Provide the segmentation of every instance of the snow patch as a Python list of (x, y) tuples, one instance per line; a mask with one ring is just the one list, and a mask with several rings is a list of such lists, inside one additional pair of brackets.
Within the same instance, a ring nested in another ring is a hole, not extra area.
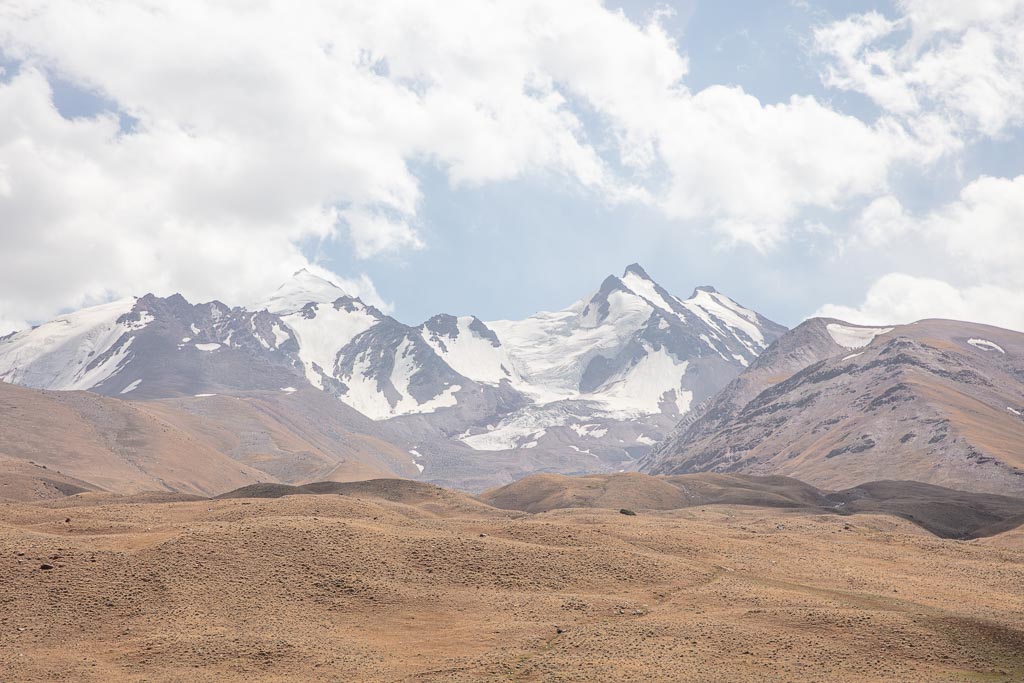
[(282, 314), (289, 314), (298, 312), (308, 303), (328, 304), (346, 296), (345, 291), (333, 283), (304, 269), (294, 273), (292, 279), (282, 285), (265, 301), (256, 305), (257, 310), (265, 309), (271, 313)]
[(579, 436), (598, 439), (603, 437), (607, 434), (608, 429), (603, 427), (599, 424), (573, 424), (568, 426)]
[(642, 434), (636, 437), (636, 442), (646, 445), (653, 445), (658, 442), (655, 440)]
[(582, 377), (590, 361), (597, 356), (614, 357), (649, 319), (654, 309), (648, 302), (632, 293), (617, 291), (608, 296), (608, 315), (598, 322), (596, 306), (590, 307), (583, 299), (560, 312), (542, 312), (521, 321), (488, 321), (487, 326), (495, 332), (505, 347), (518, 376), (511, 378), (513, 386), (539, 403), (548, 403), (564, 399), (581, 398), (579, 389)]
[(129, 393), (133, 391), (139, 387), (143, 379), (137, 379), (131, 383), (119, 392), (121, 394), (125, 394)]
[(217, 350), (222, 346), (218, 343), (198, 343), (193, 345), (198, 350), (206, 352), (211, 352)]
[[(625, 286), (638, 295), (644, 298), (652, 305), (665, 311), (671, 312), (675, 311), (673, 305), (668, 301), (658, 292), (655, 283), (631, 270), (630, 269), (621, 280)], [(677, 308), (681, 302), (675, 301)]]
[(194, 397), (200, 398), (211, 397), (215, 396), (218, 394), (210, 393), (202, 393), (194, 395)]
[(864, 347), (871, 343), (875, 337), (891, 332), (894, 328), (890, 327), (885, 328), (855, 327), (830, 322), (825, 328), (837, 345), (850, 349), (856, 349)]
[(843, 361), (850, 360), (863, 354), (863, 352), (856, 352), (858, 353), (853, 353), (846, 356), (842, 359)]
[(1018, 416), (1022, 416), (1022, 415), (1021, 411), (1019, 411), (1009, 406), (1007, 406), (1006, 410), (1010, 412), (1013, 414)]
[(988, 340), (975, 338), (968, 339), (968, 344), (980, 349), (990, 351), (996, 351), (1005, 355), (1005, 350), (997, 344)]
[(297, 391), (298, 390), (294, 387), (288, 386), (290, 387), (285, 387), (281, 388), (281, 391), (287, 393), (293, 393)]
[(289, 339), (290, 337), (286, 330), (283, 329), (280, 324), (276, 322), (272, 325), (271, 330), (275, 339), (275, 347), (279, 347)]
[[(486, 425), (485, 432), (478, 434), (462, 434), (457, 438), (475, 450), (490, 451), (507, 450), (517, 448), (519, 444), (535, 440), (534, 436), (543, 430), (566, 425), (574, 421), (578, 422), (579, 418), (563, 404), (542, 405), (530, 405), (505, 417), (496, 425)], [(597, 429), (599, 425), (591, 425)]]
[(661, 404), (670, 393), (674, 395), (672, 400), (680, 415), (688, 412), (692, 399), (692, 392), (683, 390), (681, 384), (689, 364), (674, 357), (663, 347), (654, 350), (645, 345), (646, 353), (637, 363), (601, 386), (593, 395), (595, 400), (600, 400), (626, 415), (657, 414), (661, 409)]

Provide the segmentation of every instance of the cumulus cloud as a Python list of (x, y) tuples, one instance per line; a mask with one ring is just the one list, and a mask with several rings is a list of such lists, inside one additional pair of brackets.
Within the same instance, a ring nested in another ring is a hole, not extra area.
[[(533, 174), (561, 176), (611, 202), (645, 201), (675, 218), (708, 221), (728, 240), (767, 249), (787, 236), (791, 222), (805, 206), (833, 208), (884, 189), (891, 164), (922, 157), (914, 138), (889, 120), (866, 124), (807, 96), (768, 106), (736, 87), (687, 88), (688, 60), (658, 21), (638, 25), (595, 0), (422, 3), (402, 0), (367, 3), (266, 3), (244, 7), (225, 1), (101, 3), (72, 0), (12, 0), (0, 7), (0, 46), (19, 66), (0, 87), (0, 216), (5, 230), (4, 286), (33, 294), (4, 314), (24, 319), (141, 288), (229, 298), (269, 287), (286, 271), (305, 264), (302, 241), (345, 239), (359, 258), (425, 246), (416, 224), (423, 191), (411, 166), (426, 162), (444, 169), (453, 185), (473, 186)], [(67, 120), (54, 108), (49, 83), (57, 77), (114, 104), (115, 112)], [(127, 130), (119, 123), (126, 115), (136, 123)]]
[[(238, 301), (269, 290), (291, 271), (309, 264), (300, 246), (339, 240), (364, 260), (403, 250), (429, 248), (420, 232), (423, 189), (414, 168), (440, 168), (453, 186), (471, 187), (534, 175), (583, 192), (596, 201), (645, 203), (680, 221), (708, 225), (727, 242), (769, 250), (809, 223), (802, 214), (809, 209), (840, 210), (887, 195), (894, 166), (928, 164), (962, 144), (953, 118), (989, 134), (1014, 123), (1018, 94), (1013, 79), (1018, 47), (1007, 42), (1020, 13), (1008, 4), (989, 0), (982, 9), (934, 12), (926, 2), (903, 2), (904, 16), (859, 15), (820, 30), (817, 45), (833, 59), (830, 85), (864, 92), (884, 106), (884, 114), (867, 123), (809, 95), (767, 105), (735, 85), (689, 89), (686, 51), (663, 29), (660, 13), (641, 25), (596, 0), (490, 0), (264, 3), (243, 6), (229, 0), (103, 2), (74, 0), (9, 0), (0, 7), (0, 51), (14, 66), (0, 80), (0, 223), (4, 232), (0, 290), (20, 295), (0, 303), (7, 320), (36, 320), (64, 308), (145, 290)], [(109, 103), (110, 112), (68, 119), (55, 108), (51, 85), (58, 79)], [(878, 47), (906, 26), (913, 34), (904, 47)]]
[(855, 232), (851, 241), (856, 244), (859, 240), (870, 247), (880, 247), (906, 234), (915, 228), (913, 221), (908, 217), (902, 204), (895, 196), (886, 195), (877, 198), (868, 204), (861, 212), (855, 224)]
[(1024, 208), (1024, 179), (1023, 175), (1012, 179), (983, 177), (967, 185), (957, 200), (921, 216), (910, 216), (892, 196), (875, 200), (860, 217), (861, 232), (869, 245), (880, 246), (898, 234), (912, 234), (920, 240), (938, 245), (950, 257), (945, 269), (961, 286), (933, 278), (894, 273), (882, 277), (871, 286), (862, 304), (857, 307), (826, 305), (817, 314), (870, 323), (907, 322), (927, 317), (943, 317), (975, 321), (1024, 330)]
[(836, 318), (854, 323), (876, 325), (908, 323), (927, 318), (945, 318), (984, 323), (1011, 329), (1024, 330), (1024, 307), (1019, 303), (1024, 292), (992, 285), (979, 285), (960, 288), (939, 280), (900, 273), (890, 273), (877, 280), (869, 289), (863, 302), (859, 306), (825, 305), (815, 315)]
[(964, 135), (998, 136), (1011, 126), (1024, 124), (1024, 4), (1024, 0), (983, 0), (972, 2), (953, 0), (900, 0), (900, 16), (890, 19), (877, 12), (860, 13), (817, 29), (815, 36), (816, 47), (832, 59), (824, 76), (829, 86), (863, 93), (884, 110), (900, 117), (939, 147), (957, 146)]

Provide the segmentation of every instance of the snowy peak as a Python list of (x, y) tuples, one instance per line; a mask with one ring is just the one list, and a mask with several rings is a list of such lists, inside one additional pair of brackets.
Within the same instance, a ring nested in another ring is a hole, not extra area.
[(84, 309), (58, 317), (34, 328), (18, 332), (5, 338), (0, 346), (0, 380), (37, 388), (64, 390), (88, 389), (102, 382), (117, 372), (125, 361), (133, 338), (131, 332), (144, 328), (153, 319), (146, 310), (136, 310), (137, 299), (127, 298), (121, 300)]
[[(756, 312), (746, 308), (730, 298), (718, 292), (714, 288), (704, 286), (696, 289), (690, 299), (682, 302), (684, 307), (695, 315), (718, 336), (738, 341), (742, 348), (740, 352), (745, 366), (764, 350), (776, 338), (785, 332), (786, 328), (768, 320)], [(771, 332), (766, 337), (766, 330)]]
[(348, 296), (345, 291), (332, 282), (311, 272), (304, 268), (294, 273), (291, 279), (282, 285), (265, 301), (255, 306), (257, 310), (266, 310), (271, 313), (282, 314), (293, 313), (300, 310), (309, 303), (332, 303), (340, 298)]
[(577, 399), (604, 402), (609, 410), (651, 414), (667, 410), (684, 413), (694, 395), (698, 400), (751, 362), (784, 329), (710, 288), (698, 288), (693, 299), (683, 301), (660, 286), (639, 264), (631, 264), (620, 277), (608, 276), (593, 295), (557, 313), (541, 313), (521, 321), (498, 321), (488, 324), (496, 333), (522, 383), (522, 390), (539, 401)]
[(629, 290), (642, 298), (652, 306), (666, 312), (670, 312), (679, 315), (683, 314), (680, 300), (671, 294), (649, 276), (644, 269), (637, 264), (627, 267), (621, 279), (624, 286)]
[(423, 339), (445, 363), (458, 373), (483, 384), (498, 385), (503, 381), (516, 379), (513, 365), (497, 335), (484, 323), (474, 316), (457, 317), (445, 314), (433, 317), (418, 328)]

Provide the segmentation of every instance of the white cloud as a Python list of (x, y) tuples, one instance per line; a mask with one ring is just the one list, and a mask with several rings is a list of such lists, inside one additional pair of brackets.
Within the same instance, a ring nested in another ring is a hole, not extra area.
[[(1019, 288), (1024, 295), (1024, 175), (1012, 179), (981, 177), (962, 189), (959, 200), (931, 214), (924, 222), (924, 229), (931, 237), (944, 240), (947, 252), (952, 256), (951, 262), (975, 279)], [(1024, 308), (1024, 296), (1016, 304)]]
[(1024, 288), (1024, 213), (1024, 175), (1011, 179), (982, 176), (963, 188), (958, 199), (920, 216), (909, 215), (899, 201), (891, 196), (883, 196), (870, 203), (862, 212), (856, 223), (855, 237), (865, 246), (880, 247), (906, 235), (915, 235), (917, 239), (940, 247), (949, 257), (948, 269), (966, 278), (1009, 286)]
[[(343, 238), (359, 258), (426, 246), (417, 229), (424, 191), (411, 167), (424, 163), (442, 168), (453, 185), (472, 186), (534, 175), (579, 187), (608, 202), (637, 201), (653, 205), (672, 218), (709, 224), (727, 241), (766, 250), (789, 237), (808, 208), (840, 209), (887, 193), (890, 171), (900, 163), (926, 164), (959, 144), (942, 119), (919, 103), (933, 86), (986, 130), (1003, 126), (1012, 116), (981, 120), (992, 103), (1000, 111), (1015, 100), (1012, 86), (978, 75), (987, 62), (947, 83), (926, 74), (948, 72), (932, 64), (907, 75), (906, 57), (877, 50), (884, 79), (857, 67), (872, 44), (908, 20), (926, 38), (949, 30), (942, 23), (952, 16), (964, 34), (939, 43), (988, 55), (963, 37), (996, 17), (1005, 24), (1017, 15), (928, 13), (921, 3), (907, 3), (908, 19), (863, 18), (835, 27), (836, 86), (870, 90), (894, 112), (868, 124), (810, 96), (766, 106), (738, 87), (712, 86), (694, 93), (686, 85), (689, 60), (655, 18), (641, 26), (596, 0), (488, 0), (265, 3), (240, 5), (229, 0), (102, 2), (94, 0), (9, 0), (0, 6), (0, 46), (21, 69), (0, 87), (0, 223), (5, 244), (0, 260), (0, 291), (20, 292), (1, 312), (10, 319), (33, 319), (107, 296), (180, 290), (190, 298), (249, 299), (308, 263), (298, 244)], [(114, 113), (67, 121), (54, 108), (48, 83), (54, 76), (96, 93), (138, 123), (122, 131)], [(922, 63), (937, 42), (912, 50)], [(981, 107), (969, 111), (970, 95), (981, 93)], [(1010, 49), (986, 28), (996, 50)], [(908, 131), (906, 113), (917, 112)]]
[(862, 304), (854, 307), (830, 304), (819, 309), (815, 315), (836, 318), (854, 323), (876, 325), (908, 323), (927, 318), (945, 318), (984, 323), (1011, 329), (1024, 330), (1024, 307), (1021, 303), (1024, 292), (991, 285), (978, 285), (959, 288), (939, 280), (900, 273), (892, 273), (882, 277), (870, 287)]
[(874, 200), (863, 209), (855, 224), (856, 232), (853, 239), (858, 238), (871, 247), (878, 247), (886, 244), (900, 237), (914, 229), (914, 224), (908, 216), (899, 200), (890, 195), (885, 195)]
[(920, 135), (940, 147), (956, 146), (963, 135), (977, 134), (995, 136), (1024, 121), (1024, 0), (983, 0), (972, 2), (956, 0), (901, 0), (901, 16), (891, 20), (876, 12), (861, 13), (819, 28), (815, 35), (817, 47), (833, 59), (824, 76), (828, 85), (865, 94), (886, 111), (901, 116)]
[(949, 258), (943, 269), (955, 281), (966, 283), (955, 286), (943, 280), (892, 272), (871, 285), (863, 303), (856, 307), (829, 305), (822, 307), (817, 314), (870, 323), (908, 322), (925, 317), (944, 317), (987, 323), (1024, 331), (1024, 179), (1023, 175), (1012, 179), (983, 177), (967, 185), (957, 200), (919, 217), (909, 216), (898, 202), (889, 196), (876, 200), (863, 213), (860, 220), (863, 241), (876, 248), (903, 234), (911, 234), (919, 241), (937, 245)]

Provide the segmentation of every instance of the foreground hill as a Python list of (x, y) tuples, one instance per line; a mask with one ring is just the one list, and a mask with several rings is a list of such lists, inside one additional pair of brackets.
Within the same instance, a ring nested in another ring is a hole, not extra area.
[(843, 515), (871, 513), (891, 514), (912, 522), (940, 537), (966, 539), (998, 534), (1024, 524), (1024, 498), (961, 491), (909, 481), (878, 481), (839, 491), (822, 491), (795, 479), (779, 476), (760, 477), (747, 475), (707, 473), (658, 477), (637, 473), (570, 477), (559, 475), (535, 475), (506, 486), (484, 492), (479, 500), (498, 508), (535, 513), (568, 508), (589, 508), (641, 510), (669, 510), (714, 505), (738, 505), (812, 510)]
[(934, 319), (892, 328), (869, 328), (816, 318), (805, 323), (775, 342), (747, 371), (685, 419), (643, 463), (644, 472), (667, 474), (707, 471), (789, 475), (827, 489), (842, 488), (881, 478), (904, 479), (976, 491), (1024, 496), (1024, 334), (981, 325)]
[(51, 470), (47, 466), (28, 461), (0, 455), (0, 501), (9, 500), (28, 502), (60, 498), (90, 492), (101, 490), (91, 483)]
[(348, 482), (317, 482), (296, 486), (281, 484), (253, 484), (219, 495), (218, 499), (277, 499), (285, 496), (304, 495), (327, 495), (374, 499), (404, 505), (409, 505), (437, 512), (452, 511), (484, 513), (489, 512), (489, 506), (466, 494), (425, 483), (401, 479), (383, 478)]
[[(308, 397), (274, 392), (244, 396), (209, 396), (149, 402), (127, 402), (86, 392), (49, 392), (0, 383), (0, 498), (26, 499), (33, 490), (40, 497), (79, 492), (75, 488), (123, 493), (160, 490), (210, 495), (260, 481), (298, 482), (313, 479), (349, 480), (416, 472), (412, 457), (378, 438), (346, 431), (336, 408), (316, 410), (319, 402), (329, 399), (314, 391)], [(38, 475), (29, 483), (26, 473)]]
[(1024, 549), (1009, 536), (969, 542), (943, 541), (896, 517), (867, 514), (843, 517), (799, 510), (719, 505), (625, 516), (612, 509), (572, 509), (533, 515), (485, 508), (391, 502), (372, 495), (314, 495), (146, 504), (88, 494), (43, 504), (0, 504), (0, 669), (5, 680), (98, 682), (152, 680), (227, 681), (391, 681), (550, 680), (583, 681), (1018, 681), (1024, 678)]
[(572, 477), (550, 474), (531, 476), (505, 486), (487, 491), (479, 496), (481, 500), (496, 507), (534, 513), (572, 507), (644, 510), (669, 510), (716, 503), (788, 507), (825, 506), (826, 502), (820, 491), (799, 481), (785, 477), (758, 477), (739, 475), (702, 474), (671, 477), (655, 477), (638, 473), (615, 474)]

